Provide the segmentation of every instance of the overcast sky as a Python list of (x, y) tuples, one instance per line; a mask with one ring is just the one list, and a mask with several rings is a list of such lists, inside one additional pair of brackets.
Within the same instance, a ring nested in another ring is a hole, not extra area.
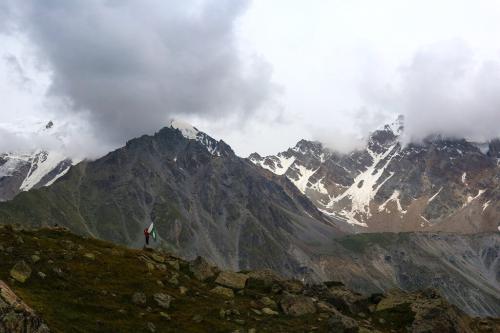
[(417, 141), (430, 134), (441, 133), (448, 136), (464, 136), (474, 140), (485, 140), (499, 135), (500, 107), (500, 47), (497, 34), (500, 29), (500, 4), (494, 0), (452, 1), (352, 0), (348, 1), (252, 0), (187, 0), (183, 1), (147, 0), (73, 0), (1, 0), (0, 8), (0, 149), (25, 148), (38, 142), (37, 137), (19, 134), (19, 128), (51, 119), (55, 120), (72, 154), (95, 155), (121, 145), (129, 138), (156, 131), (174, 117), (186, 120), (215, 137), (224, 139), (243, 157), (256, 150), (262, 154), (275, 153), (295, 144), (301, 138), (320, 140), (335, 150), (346, 151), (361, 145), (363, 137), (377, 126), (403, 113), (406, 117), (406, 141)]

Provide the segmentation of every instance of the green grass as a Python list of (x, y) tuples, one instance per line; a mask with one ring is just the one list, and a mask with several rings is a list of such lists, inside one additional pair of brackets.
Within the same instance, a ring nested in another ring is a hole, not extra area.
[[(257, 291), (235, 296), (234, 304), (227, 304), (225, 299), (209, 292), (215, 285), (211, 282), (203, 283), (191, 277), (187, 271), (187, 265), (183, 262), (180, 273), (167, 265), (167, 272), (156, 269), (150, 272), (143, 261), (138, 258), (151, 253), (140, 250), (133, 250), (95, 239), (86, 239), (66, 232), (46, 229), (35, 231), (14, 231), (9, 227), (0, 227), (0, 244), (6, 249), (12, 246), (13, 252), (0, 251), (0, 279), (6, 281), (21, 298), (41, 315), (53, 332), (147, 332), (146, 327), (147, 322), (151, 322), (156, 326), (157, 332), (232, 332), (238, 329), (256, 328), (258, 332), (305, 332), (312, 326), (321, 327), (327, 323), (319, 323), (316, 316), (306, 316), (299, 318), (293, 318), (282, 315), (274, 317), (256, 316), (250, 310), (251, 301), (266, 295)], [(28, 281), (23, 284), (14, 282), (10, 279), (9, 271), (18, 260), (26, 260), (34, 271)], [(158, 292), (167, 293), (175, 298), (169, 310), (161, 309), (155, 305), (151, 295)], [(246, 324), (242, 326), (232, 321), (222, 320), (218, 317), (220, 309), (236, 309), (242, 314), (234, 318), (245, 320)], [(131, 300), (132, 294), (137, 291), (146, 293), (150, 310), (133, 304)], [(179, 283), (189, 289), (187, 295), (181, 295), (177, 286), (170, 285), (167, 281), (175, 272), (179, 273)], [(31, 256), (39, 250), (41, 259), (37, 264), (31, 263)], [(169, 321), (160, 316), (160, 311), (167, 312), (173, 320)], [(84, 258), (84, 254), (90, 252), (95, 254), (95, 261)], [(192, 320), (194, 315), (200, 315), (204, 318), (200, 324)], [(53, 268), (60, 268), (65, 273), (62, 277), (53, 272)], [(44, 272), (47, 276), (44, 280), (38, 276), (38, 271)], [(67, 248), (67, 241), (74, 243), (76, 248)], [(16, 240), (20, 235), (24, 243), (19, 244)], [(158, 280), (163, 281), (164, 287), (157, 284)]]
[(378, 245), (382, 247), (392, 244), (396, 242), (402, 242), (407, 241), (409, 237), (409, 233), (359, 233), (361, 234), (348, 235), (343, 237), (336, 240), (339, 243), (345, 248), (351, 251), (358, 253), (363, 253), (373, 245)]
[[(389, 328), (392, 330), (399, 332), (405, 332), (410, 330), (406, 328), (411, 326), (415, 318), (415, 313), (411, 310), (411, 306), (409, 303), (405, 303), (398, 306), (392, 308), (376, 312), (373, 316), (373, 323), (379, 323), (380, 328)], [(380, 319), (383, 319), (384, 325), (380, 324)]]

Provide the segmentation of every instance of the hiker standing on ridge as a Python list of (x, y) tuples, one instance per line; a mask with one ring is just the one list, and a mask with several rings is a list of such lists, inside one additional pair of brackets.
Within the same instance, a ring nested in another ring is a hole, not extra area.
[(144, 232), (144, 233), (146, 245), (149, 245), (149, 240), (150, 234), (147, 227), (146, 229), (145, 227)]

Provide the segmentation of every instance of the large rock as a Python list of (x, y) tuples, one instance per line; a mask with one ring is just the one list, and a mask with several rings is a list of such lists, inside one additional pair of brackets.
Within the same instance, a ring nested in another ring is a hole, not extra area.
[(308, 314), (312, 314), (316, 312), (316, 308), (312, 298), (304, 296), (288, 295), (282, 298), (280, 302), (280, 306), (283, 312), (288, 315), (293, 316), (300, 316)]
[(164, 263), (166, 259), (161, 255), (158, 253), (153, 252), (151, 255), (151, 258), (158, 263)]
[(50, 333), (49, 328), (43, 323), (42, 319), (11, 290), (4, 282), (0, 280), (0, 332), (4, 333)]
[(362, 295), (356, 293), (342, 286), (335, 286), (328, 289), (327, 298), (328, 302), (333, 305), (338, 309), (342, 311), (348, 311), (352, 313), (357, 313), (363, 311), (362, 304), (365, 299)]
[(212, 289), (211, 290), (212, 293), (220, 295), (227, 298), (234, 298), (234, 293), (232, 289), (227, 288), (219, 286), (216, 287)]
[(387, 292), (377, 305), (376, 307), (376, 311), (382, 311), (395, 308), (403, 305), (408, 304), (412, 301), (414, 301), (414, 297), (409, 298), (408, 294), (396, 289), (394, 289)]
[(146, 305), (147, 299), (146, 295), (142, 292), (135, 292), (132, 296), (132, 302), (137, 305), (144, 306)]
[[(411, 332), (416, 333), (439, 332), (466, 332), (471, 331), (468, 323), (464, 318), (463, 313), (455, 307), (448, 304), (436, 291), (430, 289), (417, 293), (416, 297), (411, 305), (411, 310), (414, 314), (414, 318), (411, 329)], [(489, 332), (497, 332), (493, 330)]]
[(271, 270), (260, 270), (256, 271), (252, 271), (247, 274), (248, 278), (247, 280), (246, 287), (252, 289), (260, 289), (265, 291), (269, 291), (272, 287), (272, 286), (277, 284), (283, 281), (283, 278)]
[(19, 282), (24, 283), (31, 275), (32, 271), (30, 266), (23, 260), (17, 262), (14, 266), (10, 271), (10, 274), (13, 279)]
[(282, 282), (281, 283), (282, 287), (288, 292), (293, 294), (297, 294), (301, 293), (304, 289), (304, 285), (301, 281), (295, 280), (287, 280)]
[(235, 289), (241, 289), (245, 288), (246, 280), (247, 282), (248, 277), (246, 274), (238, 273), (227, 271), (222, 271), (224, 272), (220, 272), (215, 282), (223, 286)]
[(337, 312), (332, 315), (328, 321), (329, 332), (334, 333), (357, 333), (359, 330), (358, 323), (353, 319), (349, 317), (343, 315)]
[(209, 264), (205, 259), (199, 256), (194, 260), (189, 263), (189, 270), (193, 275), (195, 278), (201, 281), (207, 280), (215, 275), (215, 271), (214, 267)]
[(168, 309), (172, 300), (172, 297), (169, 295), (162, 293), (155, 293), (153, 297), (158, 306), (159, 306), (164, 309)]

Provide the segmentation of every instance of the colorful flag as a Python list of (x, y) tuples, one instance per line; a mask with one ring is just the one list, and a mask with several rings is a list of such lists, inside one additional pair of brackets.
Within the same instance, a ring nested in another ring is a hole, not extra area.
[(152, 236), (153, 240), (155, 240), (156, 242), (157, 234), (155, 226), (154, 228), (154, 223), (151, 223), (148, 229), (148, 233)]

